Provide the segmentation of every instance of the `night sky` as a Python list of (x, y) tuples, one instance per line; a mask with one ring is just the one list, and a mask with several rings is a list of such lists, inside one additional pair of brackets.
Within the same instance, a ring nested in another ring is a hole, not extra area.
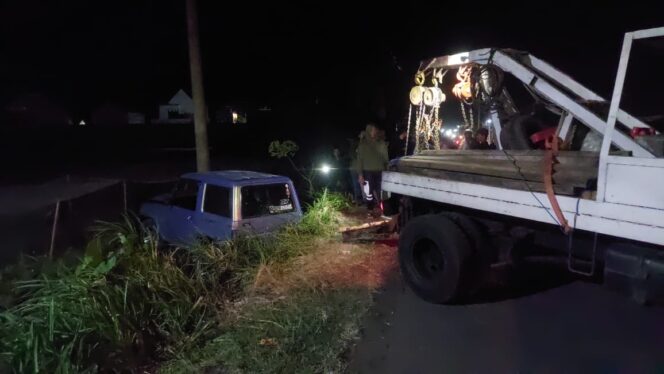
[[(209, 105), (234, 101), (247, 101), (258, 104), (298, 106), (315, 102), (339, 112), (370, 116), (357, 108), (370, 107), (381, 95), (392, 113), (403, 113), (412, 75), (420, 59), (476, 48), (492, 46), (529, 50), (604, 95), (610, 95), (623, 32), (664, 25), (662, 2), (642, 3), (631, 1), (620, 6), (604, 1), (554, 2), (537, 11), (532, 1), (519, 4), (464, 2), (436, 2), (432, 4), (401, 3), (361, 8), (358, 3), (317, 5), (311, 2), (300, 4), (211, 1), (201, 0), (200, 21), (205, 87)], [(132, 108), (150, 110), (181, 87), (188, 89), (189, 75), (185, 29), (184, 0), (116, 1), (52, 1), (21, 0), (3, 2), (0, 6), (0, 104), (23, 92), (43, 92), (75, 111), (83, 112), (105, 101), (117, 102)]]

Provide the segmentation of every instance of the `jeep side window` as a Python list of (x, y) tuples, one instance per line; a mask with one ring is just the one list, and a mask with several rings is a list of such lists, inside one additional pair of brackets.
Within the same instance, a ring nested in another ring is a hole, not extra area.
[(230, 192), (229, 188), (206, 184), (203, 206), (203, 212), (209, 213), (224, 217), (231, 218)]
[(189, 210), (194, 211), (196, 208), (196, 204), (199, 186), (199, 182), (194, 180), (188, 179), (180, 179), (177, 183), (174, 190), (172, 199), (170, 204)]

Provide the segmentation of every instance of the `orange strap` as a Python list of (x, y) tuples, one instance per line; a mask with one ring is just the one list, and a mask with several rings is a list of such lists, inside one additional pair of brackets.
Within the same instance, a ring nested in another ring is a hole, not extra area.
[(559, 137), (555, 134), (545, 139), (545, 148), (546, 146), (544, 161), (543, 179), (547, 196), (560, 225), (566, 234), (572, 230), (568, 222), (564, 216), (557, 200), (553, 187), (553, 165), (557, 162), (556, 158), (559, 152)]

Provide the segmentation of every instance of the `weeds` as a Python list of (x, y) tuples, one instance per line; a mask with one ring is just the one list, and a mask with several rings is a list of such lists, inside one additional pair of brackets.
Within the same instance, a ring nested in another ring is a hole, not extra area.
[(15, 286), (20, 295), (18, 303), (0, 315), (3, 335), (2, 358), (19, 372), (66, 372), (91, 371), (111, 364), (117, 367), (137, 365), (147, 357), (168, 358), (189, 347), (208, 330), (216, 312), (208, 303), (201, 302), (202, 287), (187, 276), (177, 265), (174, 256), (158, 254), (152, 237), (146, 236), (128, 219), (123, 225), (107, 224), (98, 230), (92, 243), (105, 243), (104, 251), (99, 251), (100, 257), (86, 256), (77, 267), (60, 265), (55, 273), (31, 280), (15, 282)]
[(161, 370), (166, 373), (200, 372), (209, 367), (223, 367), (225, 372), (240, 373), (252, 373), (339, 372), (343, 370), (344, 364), (340, 359), (350, 342), (357, 337), (359, 320), (370, 304), (370, 295), (365, 289), (324, 292), (300, 292), (290, 298), (267, 304), (251, 305), (242, 311), (240, 320), (224, 330), (222, 334), (196, 353), (170, 363)]
[[(339, 210), (346, 206), (342, 197), (324, 191), (308, 209), (301, 222), (287, 227), (269, 237), (240, 237), (226, 243), (201, 243), (187, 250), (158, 251), (156, 238), (131, 216), (121, 223), (108, 223), (98, 226), (86, 249), (86, 255), (76, 266), (59, 262), (38, 277), (26, 277), (13, 280), (14, 291), (11, 305), (0, 314), (0, 371), (70, 373), (139, 367), (147, 363), (179, 359), (200, 355), (204, 358), (206, 350), (218, 350), (221, 355), (213, 355), (238, 371), (292, 371), (299, 367), (311, 367), (321, 371), (338, 367), (337, 357), (350, 333), (344, 321), (362, 311), (365, 296), (362, 292), (334, 293), (300, 292), (292, 298), (269, 304), (269, 308), (248, 307), (242, 312), (243, 317), (228, 327), (225, 307), (230, 300), (244, 297), (261, 269), (287, 263), (292, 259), (315, 250), (317, 243), (335, 234), (341, 221)], [(267, 338), (261, 346), (256, 340)]]

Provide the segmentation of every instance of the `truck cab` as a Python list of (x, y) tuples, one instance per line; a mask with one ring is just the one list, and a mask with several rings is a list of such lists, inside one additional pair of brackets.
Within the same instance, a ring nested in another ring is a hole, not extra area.
[(302, 215), (301, 207), (292, 181), (287, 177), (250, 171), (229, 170), (198, 173), (189, 173), (181, 176), (171, 193), (155, 197), (141, 206), (140, 213), (157, 231), (160, 239), (172, 244), (188, 246), (201, 239), (210, 239), (216, 241), (228, 240), (239, 234), (264, 234), (272, 232), (287, 224), (299, 221)]

